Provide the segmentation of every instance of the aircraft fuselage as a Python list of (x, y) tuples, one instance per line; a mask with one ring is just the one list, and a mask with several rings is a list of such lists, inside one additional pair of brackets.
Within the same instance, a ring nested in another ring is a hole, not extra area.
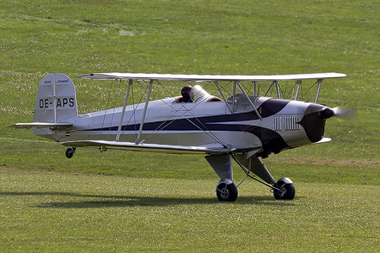
[[(250, 96), (263, 120), (259, 119), (246, 97), (236, 94), (234, 103), (230, 97), (227, 104), (222, 101), (207, 102), (203, 100), (192, 103), (172, 103), (176, 98), (168, 98), (149, 102), (139, 142), (159, 144), (195, 146), (220, 146), (225, 145), (233, 147), (242, 152), (262, 147), (262, 156), (266, 157), (269, 153), (277, 153), (283, 150), (317, 142), (322, 139), (325, 121), (319, 115), (325, 106), (299, 101)], [(119, 141), (128, 142), (135, 142), (139, 133), (140, 125), (142, 120), (145, 103), (127, 106), (120, 129), (119, 128), (123, 107), (79, 115), (66, 121), (73, 121), (72, 131), (52, 131), (48, 129), (34, 129), (37, 135), (61, 142), (77, 140), (114, 140), (120, 131)]]

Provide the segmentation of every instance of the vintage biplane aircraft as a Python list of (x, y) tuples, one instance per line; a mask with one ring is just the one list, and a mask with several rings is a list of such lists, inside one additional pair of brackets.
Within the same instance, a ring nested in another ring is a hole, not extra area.
[[(317, 103), (322, 81), (326, 79), (346, 77), (346, 74), (330, 73), (283, 75), (199, 75), (165, 74), (109, 73), (79, 75), (80, 79), (111, 80), (126, 80), (127, 88), (124, 103), (122, 107), (78, 115), (76, 94), (73, 82), (65, 74), (50, 74), (44, 77), (39, 85), (32, 123), (20, 123), (10, 126), (18, 128), (32, 128), (36, 135), (59, 142), (68, 147), (66, 154), (67, 158), (71, 158), (79, 147), (95, 147), (103, 151), (110, 149), (117, 149), (133, 151), (144, 151), (179, 154), (203, 154), (220, 179), (215, 189), (219, 201), (236, 201), (238, 194), (237, 188), (248, 178), (252, 178), (271, 188), (276, 199), (294, 199), (295, 189), (292, 181), (288, 178), (281, 178), (276, 181), (262, 162), (261, 158), (266, 158), (269, 154), (310, 144), (328, 142), (330, 138), (323, 138), (326, 119), (340, 114), (339, 108), (330, 108)], [(153, 86), (163, 81), (187, 81), (197, 84), (192, 89), (193, 94), (192, 102), (180, 102), (182, 98), (174, 96), (150, 101)], [(315, 80), (316, 93), (314, 102), (298, 101), (298, 95), (303, 80)], [(128, 105), (131, 86), (145, 81), (147, 89), (145, 102)], [(232, 161), (236, 162), (247, 175), (236, 187), (233, 178)], [(292, 89), (292, 99), (282, 99), (279, 82), (294, 82)], [(214, 86), (217, 96), (210, 94), (197, 83), (206, 82)], [(271, 83), (264, 96), (260, 96), (258, 86), (262, 82)], [(249, 83), (252, 88), (252, 93), (245, 90), (243, 83)], [(268, 97), (270, 91), (278, 96)], [(230, 87), (228, 92), (225, 83)]]

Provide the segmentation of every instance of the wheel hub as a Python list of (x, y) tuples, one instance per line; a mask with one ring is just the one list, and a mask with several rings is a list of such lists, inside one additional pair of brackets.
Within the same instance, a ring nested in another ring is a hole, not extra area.
[(283, 197), (287, 192), (286, 187), (285, 189), (284, 185), (280, 187), (280, 191), (278, 191), (278, 195), (281, 197)]
[(220, 196), (224, 199), (228, 199), (230, 194), (229, 193), (229, 189), (228, 191), (227, 187), (220, 189), (217, 190), (220, 192)]

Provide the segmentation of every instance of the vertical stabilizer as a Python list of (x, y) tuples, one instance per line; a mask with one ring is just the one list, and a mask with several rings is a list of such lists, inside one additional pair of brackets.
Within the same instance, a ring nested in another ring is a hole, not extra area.
[(63, 74), (49, 74), (43, 78), (39, 85), (35, 106), (34, 113), (33, 122), (54, 123), (64, 122), (73, 117), (78, 116), (76, 97), (74, 84), (69, 77)]

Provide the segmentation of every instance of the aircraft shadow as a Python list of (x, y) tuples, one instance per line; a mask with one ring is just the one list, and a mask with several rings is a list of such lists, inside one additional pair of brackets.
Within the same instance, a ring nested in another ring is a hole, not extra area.
[[(289, 206), (296, 205), (291, 201), (283, 201), (275, 200), (273, 196), (241, 196), (234, 202), (220, 202), (216, 197), (210, 198), (199, 198), (157, 197), (135, 196), (98, 195), (83, 194), (68, 192), (1, 192), (0, 195), (5, 196), (66, 196), (79, 198), (78, 201), (69, 201), (65, 202), (55, 201), (33, 205), (33, 207), (44, 208), (74, 208), (78, 209), (83, 208), (94, 208), (117, 207), (149, 206), (158, 206), (181, 205), (186, 204), (190, 205), (195, 204), (205, 204), (209, 205), (218, 204), (257, 205)], [(102, 200), (96, 200), (96, 198), (100, 199)]]

